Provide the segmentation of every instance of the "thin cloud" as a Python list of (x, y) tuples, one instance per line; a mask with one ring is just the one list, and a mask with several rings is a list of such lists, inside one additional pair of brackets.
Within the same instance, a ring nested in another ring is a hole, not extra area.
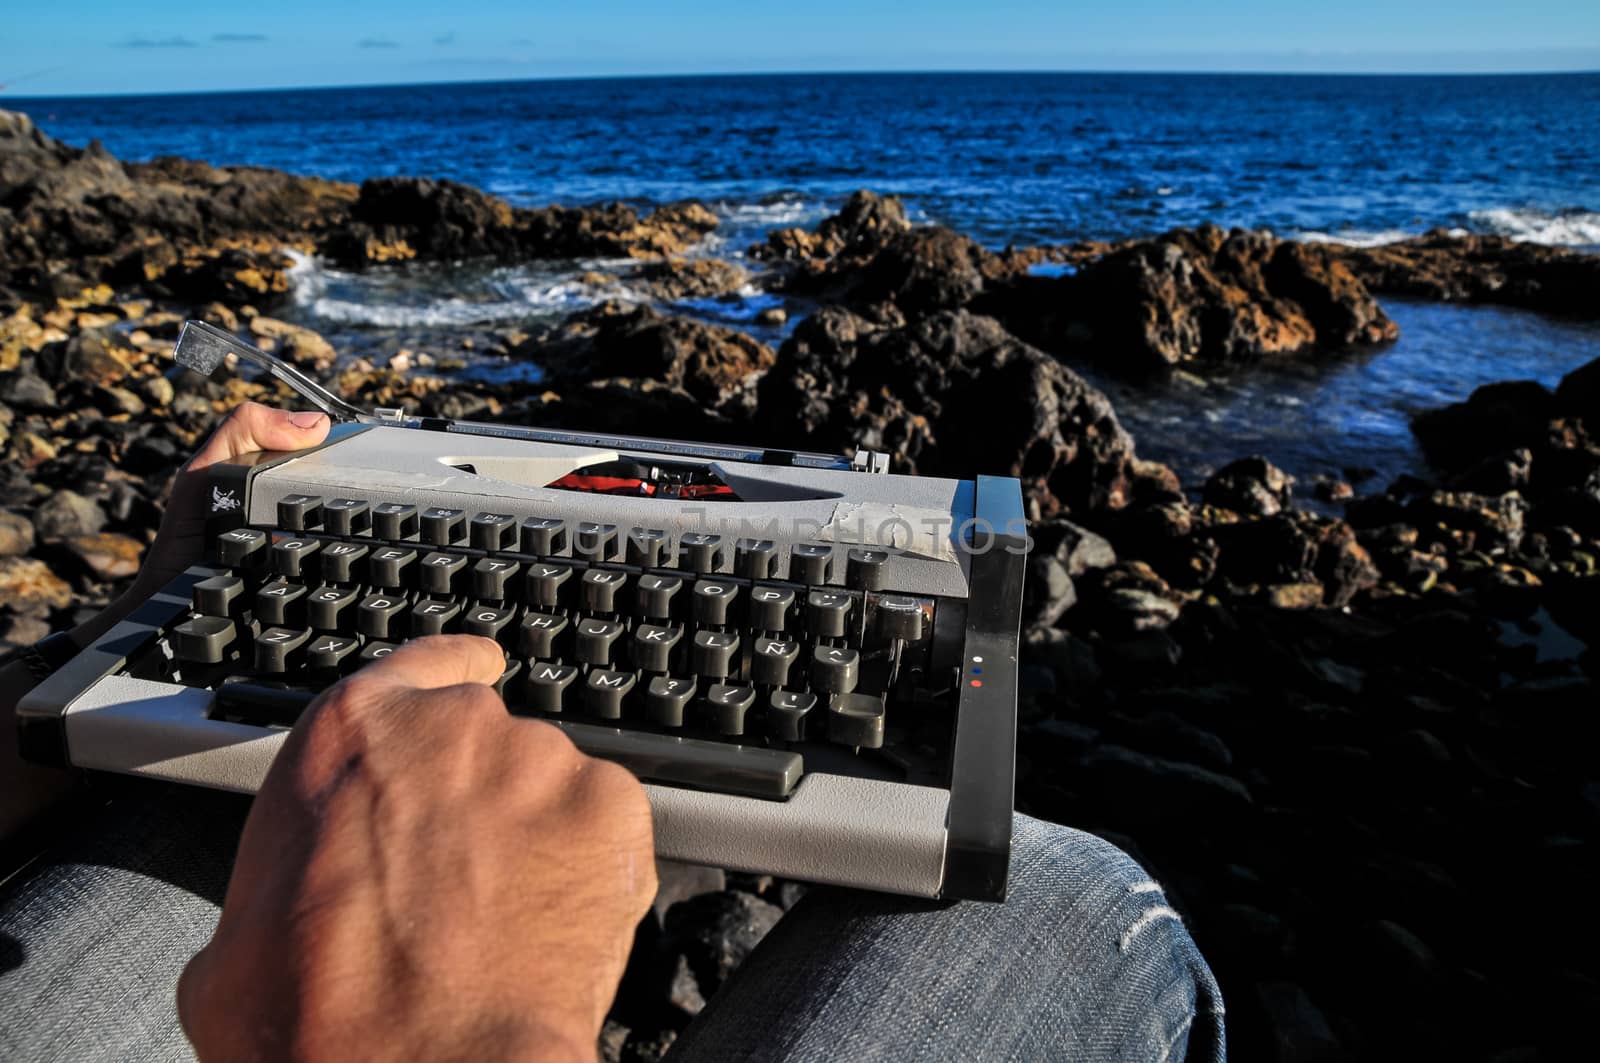
[(387, 49), (400, 47), (397, 42), (391, 40), (371, 38), (361, 39), (358, 45), (360, 48), (373, 49)]
[(456, 36), (454, 31), (449, 31), (434, 38), (433, 43), (439, 46), (447, 46), (455, 43)]
[(180, 36), (173, 36), (164, 38), (153, 38), (135, 37), (119, 43), (118, 47), (141, 49), (152, 48), (190, 48), (197, 47), (196, 42)]
[(270, 39), (263, 33), (219, 33), (213, 35), (212, 40), (216, 42), (229, 43), (249, 43), (264, 42)]

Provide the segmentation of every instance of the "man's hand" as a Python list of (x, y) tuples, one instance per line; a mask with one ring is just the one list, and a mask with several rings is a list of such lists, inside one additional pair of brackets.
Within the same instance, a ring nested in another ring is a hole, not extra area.
[(651, 816), (643, 789), (627, 770), (583, 756), (555, 726), (510, 716), (490, 686), (505, 665), (501, 649), (491, 640), (461, 635), (417, 639), (318, 696), (286, 741), (249, 815), (217, 931), (184, 972), (178, 988), (179, 1015), (202, 1060), (593, 1059), (599, 1028), (621, 977), (635, 928), (655, 893)]

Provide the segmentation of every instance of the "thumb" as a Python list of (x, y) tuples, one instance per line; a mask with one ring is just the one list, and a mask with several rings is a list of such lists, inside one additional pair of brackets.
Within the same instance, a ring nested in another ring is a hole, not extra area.
[(254, 451), (271, 450), (295, 450), (317, 445), (325, 439), (331, 426), (329, 416), (319, 412), (294, 412), (272, 408), (255, 402), (246, 402), (232, 411), (185, 467), (192, 472)]

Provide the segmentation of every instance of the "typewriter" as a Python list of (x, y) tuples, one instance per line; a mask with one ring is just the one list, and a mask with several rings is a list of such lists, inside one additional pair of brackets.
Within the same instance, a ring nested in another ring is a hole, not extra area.
[(554, 723), (587, 753), (622, 763), (647, 784), (659, 855), (669, 859), (918, 896), (1003, 900), (1008, 868), (1014, 776), (1018, 631), (1027, 535), (1018, 480), (980, 475), (974, 481), (890, 475), (883, 454), (840, 456), (465, 422), (354, 408), (290, 365), (204, 323), (187, 322), (174, 351), (177, 362), (206, 375), (241, 361), (283, 380), (336, 422), (323, 445), (297, 452), (258, 453), (208, 470), (212, 553), (28, 694), (19, 708), (20, 744), (33, 759), (240, 792), (256, 790), (290, 727), (315, 693), (419, 635), (467, 631), (498, 640), (507, 656), (498, 688), (510, 712)]

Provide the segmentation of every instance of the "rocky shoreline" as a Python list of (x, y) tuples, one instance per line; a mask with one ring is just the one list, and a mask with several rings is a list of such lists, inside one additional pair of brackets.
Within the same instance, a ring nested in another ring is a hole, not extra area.
[[(194, 315), (249, 333), (365, 405), (406, 405), (423, 413), (842, 450), (861, 445), (890, 452), (898, 470), (935, 474), (1009, 473), (1024, 480), (1035, 541), (1025, 615), (1019, 808), (1107, 835), (1141, 856), (1168, 887), (1222, 980), (1236, 1056), (1284, 1060), (1443, 1054), (1521, 1061), (1559, 1052), (1600, 999), (1593, 929), (1562, 928), (1575, 945), (1552, 963), (1532, 914), (1595, 885), (1600, 778), (1592, 762), (1600, 655), (1600, 361), (1571, 372), (1556, 390), (1510, 381), (1418, 418), (1414, 430), (1436, 472), (1358, 494), (1345, 482), (1317, 486), (1343, 518), (1298, 508), (1292, 480), (1263, 456), (1244, 455), (1199, 485), (1141, 457), (1108, 399), (1072, 368), (1089, 364), (1134, 379), (1175, 367), (1201, 371), (1289, 359), (1331, 359), (1396, 337), (1378, 295), (1495, 302), (1562, 314), (1600, 316), (1600, 257), (1482, 237), (1428, 236), (1370, 249), (1303, 244), (1207, 226), (1140, 241), (989, 251), (948, 228), (911, 226), (897, 200), (860, 192), (815, 230), (777, 230), (735, 264), (691, 253), (718, 222), (702, 205), (518, 208), (453, 182), (395, 178), (355, 185), (170, 159), (135, 165), (52, 141), (21, 115), (0, 113), (0, 640), (26, 643), (105, 602), (137, 568), (174, 470), (221, 413), (242, 399), (284, 400), (276, 387), (238, 379), (202, 381), (172, 371), (167, 356), (181, 320)], [(545, 371), (539, 386), (425, 374), (419, 355), (342, 362), (317, 333), (282, 319), (290, 289), (288, 248), (357, 269), (404, 263), (635, 258), (629, 282), (672, 298), (713, 296), (754, 284), (805, 314), (779, 342), (635, 302), (605, 303), (544, 327), (499, 332), (492, 353)], [(646, 926), (604, 1047), (608, 1058), (654, 1059), (801, 889), (793, 884), (717, 874), (689, 880)]]

